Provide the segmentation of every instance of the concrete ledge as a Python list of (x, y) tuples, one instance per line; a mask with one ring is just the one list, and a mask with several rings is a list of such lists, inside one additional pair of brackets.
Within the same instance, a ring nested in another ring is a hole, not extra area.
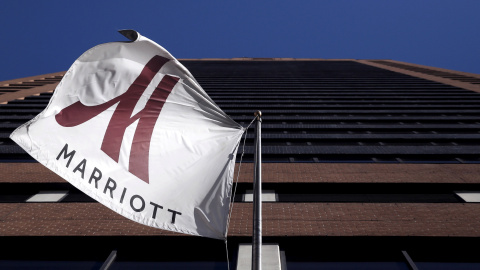
[[(274, 190), (262, 190), (262, 202), (274, 202), (278, 201), (276, 194)], [(246, 190), (246, 192), (243, 196), (243, 201), (246, 202), (253, 202), (253, 190)]]
[[(262, 270), (281, 270), (281, 263), (280, 252), (278, 244), (264, 244), (261, 249), (262, 255)], [(237, 265), (236, 270), (248, 270), (252, 269), (251, 265), (252, 261), (252, 244), (240, 244), (239, 249)]]
[(29, 198), (26, 202), (31, 202), (29, 203), (36, 202), (58, 202), (60, 201), (67, 196), (68, 192), (69, 191), (40, 191), (40, 192), (36, 194)]

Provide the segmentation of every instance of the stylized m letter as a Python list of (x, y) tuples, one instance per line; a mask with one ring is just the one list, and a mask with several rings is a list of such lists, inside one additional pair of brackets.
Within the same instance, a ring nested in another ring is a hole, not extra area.
[(154, 127), (166, 100), (179, 79), (168, 75), (164, 76), (154, 91), (143, 109), (133, 116), (132, 115), (135, 106), (147, 87), (161, 68), (169, 59), (159, 56), (154, 56), (146, 65), (140, 74), (126, 92), (119, 96), (103, 104), (92, 106), (86, 106), (79, 101), (65, 108), (55, 116), (57, 122), (64, 127), (73, 127), (81, 124), (91, 119), (112, 106), (118, 103), (116, 108), (109, 123), (100, 149), (117, 162), (119, 161), (121, 144), (127, 127), (137, 120), (139, 121), (134, 135), (130, 154), (128, 170), (142, 180), (149, 183), (148, 167), (150, 143)]

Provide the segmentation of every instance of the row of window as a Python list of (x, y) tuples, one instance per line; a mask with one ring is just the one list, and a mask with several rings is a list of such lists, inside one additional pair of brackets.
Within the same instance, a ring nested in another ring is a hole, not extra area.
[[(461, 202), (475, 203), (480, 202), (480, 191), (457, 191), (449, 193), (437, 193), (433, 194), (417, 193), (397, 193), (391, 194), (371, 193), (370, 194), (362, 193), (279, 193), (274, 190), (263, 190), (262, 199), (263, 202), (343, 202), (380, 203), (463, 203)], [(0, 192), (0, 203), (17, 203), (21, 202), (34, 203), (59, 202), (96, 202), (85, 194), (77, 190), (42, 190), (33, 194), (18, 194), (6, 193), (7, 191)], [(251, 190), (237, 193), (233, 199), (237, 202), (253, 202), (253, 194)]]
[[(342, 253), (343, 260), (337, 260), (339, 255), (331, 256), (327, 253), (321, 253), (313, 259), (307, 255), (302, 257), (294, 254), (291, 259), (288, 255), (292, 247), (288, 247), (286, 251), (280, 248), (278, 244), (263, 244), (262, 249), (262, 268), (281, 270), (341, 269), (346, 270), (381, 270), (386, 269), (401, 270), (420, 269), (425, 270), (436, 269), (451, 270), (471, 270), (480, 268), (479, 260), (467, 261), (447, 261), (443, 258), (424, 260), (414, 260), (406, 250), (389, 251), (391, 254), (371, 255), (360, 254), (356, 255)], [(188, 254), (183, 255), (183, 260), (169, 260), (160, 256), (146, 260), (128, 260), (122, 259), (121, 252), (117, 257), (117, 250), (111, 251), (109, 256), (103, 261), (89, 260), (87, 255), (84, 260), (42, 260), (15, 259), (17, 260), (0, 259), (0, 269), (71, 269), (91, 269), (114, 270), (138, 268), (139, 269), (164, 269), (168, 270), (195, 269), (203, 270), (226, 269), (229, 263), (229, 269), (244, 270), (251, 269), (252, 255), (252, 244), (239, 244), (235, 255), (229, 260), (210, 260), (213, 258), (205, 258), (198, 260), (189, 260)], [(306, 249), (300, 241), (298, 249)]]

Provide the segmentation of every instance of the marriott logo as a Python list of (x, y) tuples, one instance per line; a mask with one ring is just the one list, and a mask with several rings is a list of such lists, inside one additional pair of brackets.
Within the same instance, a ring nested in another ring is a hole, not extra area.
[(167, 98), (180, 78), (165, 75), (156, 87), (143, 109), (132, 116), (133, 111), (138, 101), (162, 66), (170, 60), (157, 55), (150, 59), (139, 75), (125, 93), (120, 95), (105, 103), (93, 106), (86, 106), (79, 101), (70, 105), (59, 112), (55, 117), (57, 123), (64, 127), (74, 127), (86, 122), (95, 117), (112, 106), (118, 104), (110, 120), (100, 149), (116, 162), (118, 162), (123, 138), (127, 127), (137, 120), (139, 121), (135, 131), (130, 153), (128, 171), (147, 183), (149, 183), (149, 154), (150, 144), (154, 127)]

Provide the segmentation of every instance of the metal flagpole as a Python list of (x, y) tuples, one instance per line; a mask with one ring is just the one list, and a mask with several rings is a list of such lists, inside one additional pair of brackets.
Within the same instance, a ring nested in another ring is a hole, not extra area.
[(261, 154), (261, 129), (262, 115), (261, 111), (256, 111), (255, 115), (257, 119), (256, 126), (255, 148), (254, 161), (254, 181), (253, 204), (254, 207), (253, 212), (253, 233), (252, 256), (252, 270), (261, 270), (261, 258), (262, 236), (262, 196), (261, 173), (261, 167), (262, 163)]

